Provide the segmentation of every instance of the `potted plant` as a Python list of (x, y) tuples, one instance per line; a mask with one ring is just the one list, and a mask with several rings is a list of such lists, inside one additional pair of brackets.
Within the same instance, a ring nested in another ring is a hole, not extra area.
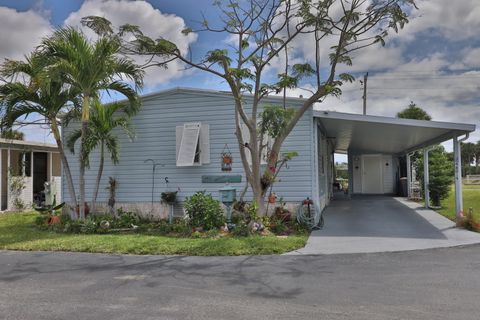
[(61, 219), (59, 215), (58, 216), (59, 210), (65, 205), (65, 201), (58, 205), (57, 206), (55, 196), (52, 204), (44, 207), (40, 207), (34, 208), (39, 213), (48, 215), (49, 219), (47, 220), (47, 224), (51, 225), (61, 223)]
[(169, 204), (174, 204), (176, 201), (178, 191), (170, 192), (172, 191), (161, 192), (161, 199), (164, 203)]

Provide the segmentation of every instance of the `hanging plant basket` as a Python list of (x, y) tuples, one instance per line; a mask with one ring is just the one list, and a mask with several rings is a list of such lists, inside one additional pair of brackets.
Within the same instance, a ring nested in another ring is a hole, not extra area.
[(233, 160), (232, 156), (230, 155), (232, 154), (223, 154), (222, 158), (223, 164), (232, 164)]
[(176, 199), (178, 191), (172, 192), (168, 192), (162, 192), (161, 195), (161, 199), (164, 203), (169, 204), (174, 204), (176, 201)]
[(232, 170), (233, 157), (229, 149), (228, 144), (225, 144), (221, 156), (221, 170), (225, 172), (233, 171)]

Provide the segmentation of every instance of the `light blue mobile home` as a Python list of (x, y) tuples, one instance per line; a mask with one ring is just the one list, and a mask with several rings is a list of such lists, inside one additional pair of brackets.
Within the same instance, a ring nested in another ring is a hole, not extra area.
[[(120, 132), (120, 161), (119, 165), (106, 164), (98, 201), (105, 205), (108, 198), (106, 186), (109, 177), (114, 177), (118, 181), (117, 206), (160, 217), (166, 215), (167, 208), (160, 201), (160, 192), (177, 190), (180, 203), (196, 192), (205, 190), (218, 198), (218, 190), (226, 184), (221, 179), (236, 177), (236, 182), (229, 183), (240, 192), (246, 186), (234, 126), (234, 103), (232, 95), (227, 92), (181, 88), (177, 88), (142, 96), (142, 110), (132, 119), (137, 136), (133, 142)], [(295, 206), (308, 197), (322, 210), (333, 198), (334, 166), (334, 152), (348, 154), (349, 187), (348, 194), (400, 194), (401, 181), (407, 181), (407, 190), (410, 195), (413, 180), (410, 156), (414, 150), (423, 150), (427, 160), (429, 146), (452, 139), (454, 143), (457, 212), (462, 212), (460, 142), (476, 129), (474, 125), (454, 123), (393, 118), (356, 114), (350, 114), (310, 109), (302, 117), (283, 145), (283, 151), (295, 151), (299, 153), (280, 174), (273, 188), (275, 193), (291, 206)], [(91, 167), (86, 174), (87, 200), (91, 198), (98, 165), (98, 152), (91, 156)], [(233, 160), (232, 172), (221, 172), (221, 155), (227, 145), (232, 154)], [(306, 101), (302, 98), (287, 98), (288, 107), (299, 107)], [(270, 96), (263, 99), (263, 104), (282, 104), (282, 97)], [(70, 155), (71, 168), (78, 168), (77, 157)], [(425, 165), (425, 182), (428, 187), (428, 161)], [(152, 175), (152, 163), (157, 164), (155, 176)], [(68, 192), (63, 184), (63, 193), (68, 202)], [(72, 129), (68, 127), (63, 131), (65, 137)], [(74, 180), (78, 178), (78, 170), (73, 170)], [(244, 98), (247, 103), (253, 98), (245, 94)], [(178, 215), (182, 213), (181, 205), (176, 207)], [(155, 184), (152, 204), (152, 183)], [(247, 193), (246, 200), (251, 199), (251, 194)]]
[[(198, 191), (205, 190), (217, 197), (219, 189), (226, 184), (222, 182), (212, 182), (227, 176), (241, 176), (241, 182), (231, 183), (240, 192), (246, 186), (235, 132), (234, 113), (234, 101), (232, 95), (226, 92), (181, 88), (177, 88), (142, 96), (142, 110), (131, 120), (136, 134), (135, 141), (129, 141), (125, 135), (119, 132), (120, 146), (120, 163), (116, 165), (106, 162), (104, 173), (98, 199), (99, 203), (106, 204), (109, 195), (106, 189), (109, 176), (115, 178), (119, 182), (116, 194), (117, 206), (161, 216), (165, 215), (166, 209), (160, 202), (160, 192), (178, 190), (179, 202)], [(296, 151), (299, 155), (288, 163), (288, 168), (284, 168), (273, 188), (278, 197), (291, 204), (298, 204), (307, 197), (314, 200), (321, 208), (327, 204), (331, 195), (333, 156), (333, 141), (327, 139), (326, 135), (317, 129), (317, 122), (313, 115), (313, 110), (308, 110), (282, 146), (284, 151)], [(87, 201), (91, 199), (98, 165), (98, 153), (93, 153), (90, 160), (91, 166), (86, 175), (86, 189)], [(227, 144), (233, 158), (232, 172), (221, 172), (221, 154)], [(75, 181), (78, 177), (78, 165), (77, 156), (70, 155), (69, 159)], [(301, 98), (287, 98), (287, 104), (291, 107), (299, 107), (305, 101)], [(282, 104), (282, 98), (271, 96), (263, 99), (263, 104)], [(152, 207), (152, 162), (147, 159), (153, 160), (156, 164)], [(189, 157), (183, 155), (200, 150), (199, 155), (192, 163)], [(68, 126), (64, 131), (64, 138), (72, 131)], [(64, 184), (63, 193), (68, 201), (68, 193)], [(252, 98), (245, 94), (244, 98), (247, 103)], [(247, 192), (246, 199), (251, 199), (251, 195)], [(179, 215), (182, 206), (177, 206)], [(322, 156), (316, 157), (319, 152)]]

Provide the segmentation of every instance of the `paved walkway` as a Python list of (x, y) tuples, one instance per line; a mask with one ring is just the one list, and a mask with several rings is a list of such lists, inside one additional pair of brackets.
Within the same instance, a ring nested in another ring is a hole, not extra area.
[(358, 196), (351, 199), (343, 199), (335, 200), (324, 210), (325, 224), (324, 229), (312, 232), (305, 248), (289, 253), (290, 254), (324, 254), (384, 252), (401, 251), (458, 246), (471, 244), (480, 243), (480, 234), (461, 229), (455, 228), (455, 223), (431, 210), (423, 208), (420, 204), (405, 199), (385, 196)]

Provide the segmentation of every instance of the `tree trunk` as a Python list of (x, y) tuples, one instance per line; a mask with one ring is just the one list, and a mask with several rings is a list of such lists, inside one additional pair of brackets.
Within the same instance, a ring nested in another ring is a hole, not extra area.
[(104, 144), (102, 140), (101, 144), (100, 149), (101, 147), (100, 154), (100, 160), (99, 167), (97, 175), (95, 187), (92, 200), (91, 207), (91, 212), (95, 214), (96, 206), (96, 202), (98, 194), (99, 188), (100, 183), (103, 172), (104, 162)]
[(78, 204), (70, 168), (64, 150), (58, 126), (55, 119), (50, 119), (51, 123), (51, 127), (54, 138), (57, 144), (62, 161), (62, 163), (69, 193), (71, 199), (71, 203), (73, 203), (73, 208), (74, 208), (73, 212), (75, 212)]
[(79, 162), (80, 166), (79, 171), (79, 180), (80, 196), (79, 213), (79, 217), (81, 220), (85, 219), (85, 172), (86, 160), (84, 156), (84, 146), (86, 142), (86, 138), (88, 130), (89, 118), (89, 96), (85, 94), (83, 99), (82, 114), (81, 140), (79, 156)]

